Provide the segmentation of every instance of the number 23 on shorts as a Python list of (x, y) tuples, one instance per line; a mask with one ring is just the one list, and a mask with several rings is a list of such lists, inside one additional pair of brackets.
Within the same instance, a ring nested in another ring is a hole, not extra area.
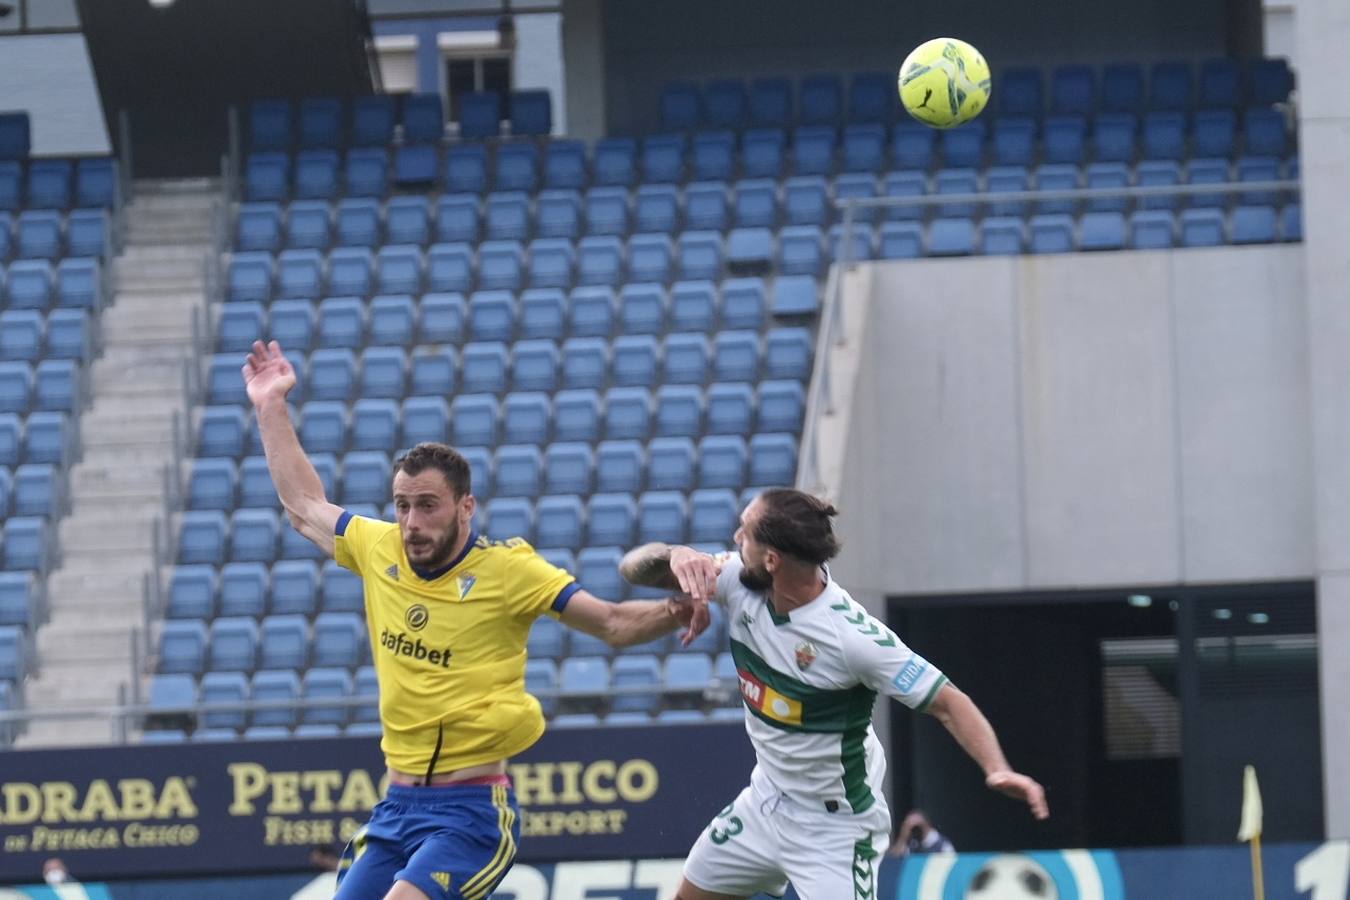
[(731, 814), (734, 808), (734, 802), (720, 811), (715, 818), (709, 829), (709, 837), (713, 843), (720, 846), (741, 833), (745, 829), (742, 820), (738, 817)]

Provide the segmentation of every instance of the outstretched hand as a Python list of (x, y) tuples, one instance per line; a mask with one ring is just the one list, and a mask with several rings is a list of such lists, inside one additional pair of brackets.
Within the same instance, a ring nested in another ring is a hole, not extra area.
[(272, 341), (265, 345), (262, 341), (255, 341), (242, 369), (248, 397), (255, 407), (260, 406), (269, 399), (276, 397), (283, 398), (297, 384), (295, 371), (284, 355), (278, 342)]
[(680, 593), (672, 596), (668, 602), (672, 613), (682, 626), (686, 629), (680, 636), (682, 646), (687, 647), (704, 631), (709, 627), (711, 620), (708, 601), (694, 598), (686, 594)]
[(1033, 816), (1038, 820), (1048, 819), (1049, 813), (1044, 788), (1032, 778), (1013, 771), (1003, 771), (990, 774), (986, 779), (986, 786), (1011, 798), (1023, 801), (1027, 804)]

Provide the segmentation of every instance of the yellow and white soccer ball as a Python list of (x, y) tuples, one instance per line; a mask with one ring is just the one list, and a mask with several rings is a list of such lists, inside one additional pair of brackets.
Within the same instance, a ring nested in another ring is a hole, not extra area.
[(970, 44), (955, 38), (936, 38), (925, 42), (913, 50), (904, 61), (899, 72), (898, 87), (902, 104), (911, 116), (924, 124), (937, 128), (950, 128), (967, 122), (979, 115), (989, 100), (992, 84), (989, 67), (982, 54)]

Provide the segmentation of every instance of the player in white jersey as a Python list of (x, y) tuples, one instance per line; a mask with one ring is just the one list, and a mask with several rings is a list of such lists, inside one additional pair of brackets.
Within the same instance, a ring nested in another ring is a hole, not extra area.
[(715, 556), (656, 543), (632, 550), (620, 568), (630, 582), (681, 590), (699, 603), (712, 600), (725, 606), (749, 734), (758, 759), (748, 787), (715, 817), (691, 850), (676, 900), (733, 900), (762, 892), (781, 897), (790, 881), (802, 900), (857, 900), (874, 897), (876, 864), (888, 848), (891, 819), (882, 788), (887, 763), (871, 723), (876, 693), (889, 695), (912, 709), (936, 716), (984, 771), (988, 787), (1027, 803), (1036, 819), (1049, 816), (1043, 789), (1036, 781), (1010, 769), (991, 726), (967, 695), (854, 601), (830, 576), (825, 564), (839, 552), (832, 526), (835, 509), (817, 498), (790, 488), (761, 493), (743, 512), (734, 538), (740, 553)]

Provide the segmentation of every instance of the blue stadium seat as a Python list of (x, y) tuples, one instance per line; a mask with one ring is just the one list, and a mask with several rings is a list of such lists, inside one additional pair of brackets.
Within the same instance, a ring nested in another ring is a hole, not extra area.
[(279, 528), (276, 512), (265, 509), (240, 509), (233, 512), (230, 525), (231, 543), (230, 559), (234, 561), (271, 563), (276, 557)]
[(1197, 157), (1232, 157), (1237, 145), (1236, 131), (1237, 127), (1236, 115), (1232, 109), (1205, 109), (1196, 113), (1194, 119), (1193, 139), (1190, 154)]
[(757, 390), (758, 431), (766, 432), (771, 431), (796, 432), (801, 428), (805, 404), (805, 393), (799, 381), (774, 380), (762, 382)]
[[(1224, 184), (1230, 181), (1230, 165), (1226, 159), (1198, 158), (1188, 161), (1186, 182), (1193, 185), (1202, 184)], [(1195, 207), (1224, 207), (1229, 199), (1225, 193), (1215, 192), (1216, 193), (1191, 195), (1188, 199), (1189, 205)]]
[(57, 306), (95, 310), (101, 309), (103, 296), (103, 277), (99, 262), (89, 258), (67, 258), (61, 260), (57, 266), (56, 275)]
[(272, 305), (268, 319), (268, 334), (270, 338), (279, 342), (282, 347), (293, 352), (306, 352), (314, 345), (317, 328), (316, 316), (313, 304), (306, 300), (283, 300)]
[(259, 638), (257, 623), (250, 617), (221, 617), (211, 623), (208, 642), (206, 667), (210, 671), (250, 671), (254, 668)]
[(589, 177), (585, 144), (575, 140), (552, 140), (545, 147), (544, 180), (545, 186), (550, 188), (579, 190), (585, 188)]
[(848, 119), (854, 122), (873, 122), (886, 123), (892, 118), (894, 103), (894, 79), (890, 74), (877, 72), (858, 72), (853, 75), (848, 89)]
[(1084, 65), (1064, 65), (1054, 67), (1051, 72), (1050, 107), (1053, 113), (1063, 115), (1088, 115), (1096, 110), (1095, 83), (1095, 71), (1092, 67)]
[(423, 197), (400, 196), (390, 199), (386, 212), (386, 229), (388, 243), (397, 244), (424, 245), (430, 240), (431, 226), (430, 220), (431, 212), (427, 198)]
[(357, 380), (355, 355), (348, 349), (318, 349), (310, 356), (310, 371), (307, 386), (307, 392), (312, 399), (346, 401), (352, 398)]
[(785, 183), (784, 192), (784, 219), (787, 224), (812, 225), (824, 226), (832, 217), (832, 209), (829, 201), (825, 182), (822, 178), (811, 176), (801, 176), (788, 179)]
[(511, 292), (502, 290), (477, 291), (469, 297), (468, 314), (473, 338), (478, 341), (510, 341), (515, 331), (515, 300)]
[(388, 180), (388, 161), (385, 149), (357, 148), (347, 151), (344, 167), (344, 178), (345, 192), (348, 197), (383, 197), (387, 190)]
[[(378, 729), (378, 680), (373, 666), (365, 665), (357, 669), (354, 676), (353, 697), (364, 698), (366, 702), (351, 708), (350, 716), (353, 722), (374, 724)], [(352, 733), (349, 726), (348, 734)]]
[(268, 469), (265, 458), (261, 455), (253, 455), (244, 458), (240, 463), (239, 474), (239, 507), (251, 507), (280, 508), (280, 502)]
[(305, 616), (292, 614), (268, 615), (263, 618), (259, 630), (258, 655), (257, 665), (260, 670), (305, 669), (308, 656), (309, 645), (308, 624)]
[(274, 200), (279, 201), (287, 199), (289, 191), (290, 171), (289, 157), (285, 153), (271, 152), (255, 152), (248, 155), (245, 166), (245, 198), (254, 201)]
[(742, 487), (747, 459), (747, 451), (744, 437), (739, 435), (710, 435), (700, 440), (698, 454), (698, 487), (703, 488), (727, 488), (738, 490)]
[(532, 339), (518, 342), (512, 355), (510, 376), (514, 390), (535, 391), (553, 391), (557, 386), (558, 358), (557, 346), (553, 341), (541, 339)]
[(195, 510), (232, 510), (235, 505), (235, 496), (238, 477), (237, 468), (232, 460), (224, 458), (195, 459), (189, 478), (188, 491), (188, 508)]
[(476, 243), (479, 237), (479, 205), (477, 197), (471, 194), (443, 194), (437, 202), (435, 216), (437, 241), (448, 243)]
[(629, 212), (627, 191), (620, 187), (593, 187), (585, 196), (586, 231), (589, 236), (606, 235), (625, 235), (628, 229)]
[(12, 485), (12, 514), (20, 516), (42, 516), (54, 519), (59, 517), (66, 508), (64, 479), (60, 470), (50, 464), (29, 463), (19, 466), (14, 473)]
[[(455, 397), (451, 407), (450, 420), (455, 444), (465, 446), (493, 446), (497, 441), (498, 409), (496, 400), (491, 395), (475, 394), (463, 394)], [(413, 400), (405, 402), (405, 434), (407, 433), (409, 414), (408, 406)], [(405, 439), (405, 444), (412, 443)]]
[(453, 393), (456, 383), (456, 363), (454, 351), (449, 348), (416, 348), (412, 356), (409, 392), (414, 395), (439, 395), (444, 396)]
[(1166, 249), (1174, 247), (1174, 220), (1173, 213), (1167, 210), (1138, 210), (1130, 215), (1129, 232), (1129, 248), (1141, 250)]
[(365, 343), (365, 319), (366, 309), (361, 299), (354, 297), (333, 297), (322, 300), (318, 307), (317, 323), (318, 327), (318, 347), (330, 349), (357, 349)]
[(1293, 86), (1293, 77), (1287, 60), (1280, 58), (1254, 59), (1248, 62), (1249, 97), (1248, 101), (1251, 107), (1267, 107), (1286, 101)]
[(841, 167), (844, 172), (859, 173), (874, 173), (881, 169), (885, 163), (886, 129), (881, 123), (850, 124), (844, 130), (841, 148)]
[(797, 452), (796, 439), (790, 434), (757, 434), (752, 437), (749, 446), (749, 463), (748, 484), (754, 486), (792, 485), (795, 476)]
[(278, 204), (270, 202), (241, 204), (237, 218), (235, 244), (238, 249), (244, 251), (276, 251), (281, 245), (281, 210)]
[[(1272, 157), (1243, 156), (1238, 159), (1236, 166), (1238, 182), (1267, 182), (1280, 180), (1280, 165), (1278, 160)], [(1273, 205), (1278, 202), (1277, 193), (1268, 191), (1243, 191), (1238, 198), (1238, 203), (1252, 205), (1258, 204)]]
[(364, 625), (360, 617), (353, 613), (325, 612), (316, 616), (313, 632), (311, 666), (333, 666), (349, 668), (362, 664), (367, 648)]
[(975, 121), (940, 132), (939, 137), (942, 147), (943, 165), (948, 168), (979, 168), (983, 163), (985, 143), (985, 128), (982, 120)]
[(836, 123), (841, 118), (842, 106), (842, 87), (839, 77), (831, 75), (815, 75), (803, 78), (800, 88), (800, 122), (809, 125), (828, 125)]
[(634, 217), (636, 231), (667, 234), (676, 230), (679, 217), (679, 190), (670, 184), (644, 184), (639, 187), (636, 194)]
[(366, 450), (393, 451), (397, 442), (400, 413), (397, 403), (390, 399), (362, 398), (352, 406), (350, 425), (351, 450)]
[(693, 441), (687, 437), (657, 437), (650, 442), (647, 453), (647, 486), (650, 490), (667, 491), (688, 491), (693, 487), (695, 450)]
[(678, 258), (677, 277), (682, 280), (715, 280), (720, 277), (722, 266), (722, 243), (720, 235), (715, 232), (703, 231), (685, 231), (679, 238), (677, 254)]
[(0, 312), (0, 359), (34, 362), (41, 357), (44, 342), (45, 320), (40, 312), (29, 309), (13, 309)]
[(488, 194), (485, 206), (485, 218), (486, 236), (489, 240), (502, 241), (508, 240), (523, 241), (529, 236), (531, 216), (530, 212), (529, 195), (522, 191), (505, 191)]
[(667, 283), (671, 279), (672, 249), (669, 237), (663, 234), (637, 234), (630, 238), (628, 245), (628, 263), (629, 277), (636, 281), (643, 282)]
[(1109, 211), (1105, 212), (1087, 212), (1080, 218), (1078, 248), (1085, 251), (1100, 250), (1117, 250), (1125, 248), (1126, 238), (1126, 225), (1124, 216), (1121, 212)]
[(460, 137), (467, 139), (493, 138), (499, 135), (502, 121), (501, 98), (497, 92), (491, 90), (467, 92), (460, 99)]
[(792, 141), (793, 169), (796, 176), (821, 175), (828, 175), (833, 171), (837, 133), (835, 128), (828, 126), (807, 126), (799, 127), (793, 130)]
[(996, 93), (999, 113), (1005, 116), (1040, 116), (1044, 107), (1042, 75), (1040, 69), (1022, 68), (1012, 68), (1002, 73)]
[(28, 166), (27, 193), (27, 206), (31, 209), (38, 209), (63, 211), (71, 205), (71, 194), (72, 166), (70, 161), (58, 159), (32, 159)]
[(1026, 241), (1024, 221), (1019, 217), (1003, 217), (991, 216), (985, 218), (981, 224), (978, 239), (978, 252), (985, 255), (1015, 255), (1023, 253)]
[[(299, 201), (290, 205), (287, 216), (286, 246), (290, 249), (309, 249), (326, 250), (330, 242), (330, 207), (326, 201)], [(373, 245), (378, 239), (378, 209), (370, 200), (350, 200), (343, 202), (339, 215), (341, 244)], [(244, 223), (241, 215), (241, 230)]]
[(609, 389), (606, 395), (605, 406), (605, 436), (610, 439), (634, 439), (645, 440), (650, 432), (651, 409), (651, 399), (646, 387), (622, 386)]
[(597, 141), (594, 146), (594, 181), (598, 185), (629, 187), (636, 177), (636, 142), (630, 138), (604, 138)]
[(377, 451), (352, 451), (346, 455), (343, 464), (343, 488), (341, 498), (343, 506), (362, 503), (381, 504), (387, 502), (390, 493), (391, 471), (389, 459), (385, 453)]
[(197, 451), (200, 456), (239, 456), (243, 450), (243, 438), (247, 428), (246, 418), (243, 410), (236, 406), (211, 406), (203, 410), (199, 432)]
[(744, 133), (742, 143), (741, 162), (744, 174), (747, 178), (768, 178), (777, 179), (783, 174), (786, 151), (786, 135), (782, 129), (755, 129)]
[[(642, 181), (648, 183), (676, 183), (683, 179), (685, 141), (682, 135), (653, 135), (644, 139), (642, 147), (641, 165)], [(602, 163), (598, 162), (596, 166), (600, 167)]]
[(1190, 62), (1182, 61), (1166, 61), (1155, 63), (1150, 67), (1149, 78), (1149, 107), (1154, 110), (1175, 111), (1185, 111), (1191, 107), (1193, 84), (1193, 75)]
[[(665, 339), (662, 357), (664, 381), (669, 384), (701, 384), (706, 380), (710, 354), (710, 350), (706, 336), (702, 334), (681, 333), (670, 335)], [(615, 344), (615, 375), (618, 382), (618, 369), (620, 360), (618, 342)], [(620, 381), (618, 383), (638, 383)]]
[(322, 565), (322, 607), (324, 612), (360, 612), (363, 607), (363, 588), (360, 577), (337, 565), (334, 560), (325, 560)]
[[(616, 547), (588, 547), (578, 552), (576, 574), (578, 583), (595, 596), (608, 600), (616, 601), (624, 599), (630, 591), (618, 572), (618, 567), (623, 551)], [(635, 509), (630, 498), (615, 498), (620, 518), (635, 516)], [(609, 515), (612, 509), (607, 502), (602, 505), (605, 515)], [(632, 527), (620, 525), (619, 530)]]
[(623, 247), (619, 239), (613, 236), (600, 236), (592, 235), (582, 239), (578, 246), (578, 266), (577, 279), (579, 284), (590, 286), (617, 286), (623, 278)]
[(764, 281), (758, 277), (731, 279), (724, 281), (721, 286), (721, 319), (723, 327), (729, 329), (759, 328), (763, 320), (765, 301)]
[(575, 240), (581, 234), (581, 203), (579, 194), (574, 190), (567, 190), (545, 190), (538, 195), (536, 203), (536, 226), (538, 235), (542, 237)]
[(750, 433), (755, 406), (754, 395), (749, 385), (744, 383), (717, 383), (710, 386), (708, 393), (708, 406), (707, 429), (710, 434), (745, 434)]
[[(23, 417), (13, 412), (0, 413), (0, 467), (11, 468), (18, 465), (23, 455)], [(0, 504), (0, 514), (6, 511), (3, 507), (7, 507), (7, 497), (4, 502)]]
[(68, 215), (66, 225), (67, 252), (69, 256), (86, 257), (103, 257), (107, 251), (108, 218), (106, 211), (99, 209), (74, 210)]
[(756, 126), (784, 126), (789, 123), (793, 115), (791, 86), (785, 78), (761, 78), (753, 81), (750, 86), (748, 104), (751, 123)]
[(767, 228), (738, 228), (731, 231), (726, 240), (726, 261), (730, 271), (743, 273), (752, 272), (764, 272), (770, 268), (774, 254), (774, 234)]
[(597, 338), (587, 338), (571, 338), (563, 344), (561, 356), (563, 385), (567, 389), (586, 388), (601, 388), (606, 380), (609, 353), (607, 341)]
[[(631, 712), (651, 715), (656, 713), (660, 703), (661, 671), (657, 657), (649, 654), (633, 654), (616, 658), (611, 670), (612, 678), (611, 689), (614, 693), (610, 709), (617, 713)], [(607, 721), (613, 721), (613, 715)]]
[(517, 240), (489, 240), (479, 246), (479, 286), (484, 289), (501, 289), (513, 291), (519, 290), (523, 283), (524, 263), (524, 249)]
[(611, 374), (614, 383), (619, 385), (650, 387), (657, 382), (657, 362), (660, 354), (656, 340), (651, 335), (625, 335), (615, 340), (612, 347)]
[(474, 282), (474, 264), (472, 247), (464, 242), (451, 244), (435, 244), (429, 249), (427, 257), (427, 280), (429, 289), (439, 294), (454, 293), (462, 293), (471, 290)]
[(1187, 123), (1185, 114), (1180, 112), (1165, 111), (1149, 112), (1144, 118), (1142, 136), (1142, 158), (1148, 159), (1180, 160), (1186, 152)]
[(440, 95), (435, 93), (415, 93), (403, 97), (401, 123), (403, 127), (403, 138), (406, 143), (438, 143), (444, 135), (444, 124), (445, 118)]
[(818, 310), (817, 285), (815, 279), (808, 276), (780, 276), (774, 280), (772, 311), (775, 316), (789, 316), (814, 315)]
[(735, 195), (734, 205), (735, 223), (737, 227), (775, 227), (778, 218), (777, 201), (777, 183), (768, 179), (748, 179), (736, 183), (734, 187)]
[(699, 180), (726, 180), (734, 177), (737, 160), (736, 156), (735, 137), (733, 133), (724, 131), (696, 134), (693, 139), (690, 157), (690, 162), (693, 178)]
[(391, 245), (380, 248), (377, 255), (378, 270), (374, 292), (382, 294), (409, 294), (420, 293), (422, 288), (422, 256), (420, 248), (414, 245)]
[(598, 394), (593, 390), (565, 390), (558, 393), (554, 398), (555, 441), (568, 441), (594, 442), (600, 438), (601, 404)]
[(462, 390), (472, 393), (499, 393), (507, 390), (509, 375), (509, 352), (506, 344), (499, 342), (475, 342), (464, 345), (462, 349), (462, 369), (461, 374)]
[(533, 505), (528, 499), (509, 497), (497, 497), (486, 504), (487, 524), (485, 534), (491, 540), (506, 540), (517, 537), (527, 541), (533, 541), (534, 523)]
[[(299, 699), (301, 687), (298, 673), (292, 669), (258, 671), (251, 679), (250, 695), (254, 701), (266, 701), (278, 703), (293, 703)], [(296, 724), (298, 710), (292, 705), (278, 708), (263, 708), (253, 710), (251, 714), (251, 727), (244, 732), (244, 740), (271, 739), (284, 739), (290, 736), (289, 729)]]
[(18, 685), (25, 679), (28, 670), (27, 657), (28, 638), (22, 629), (12, 626), (0, 627), (0, 683), (12, 682)]
[(546, 447), (544, 467), (545, 479), (545, 494), (571, 494), (584, 495), (590, 493), (594, 460), (589, 444), (577, 442), (553, 442)]
[[(343, 700), (353, 695), (353, 679), (345, 668), (313, 668), (303, 674), (301, 686), (301, 698), (311, 700)], [(348, 718), (348, 706), (314, 706), (304, 709), (301, 720), (306, 724), (344, 725)]]
[[(592, 546), (631, 546), (637, 517), (637, 506), (633, 498), (627, 494), (602, 494), (592, 494), (588, 507), (588, 540)], [(579, 566), (584, 570), (587, 552), (583, 550), (579, 559)]]
[[(409, 447), (424, 442), (446, 442), (450, 431), (450, 409), (442, 396), (414, 396), (405, 400), (403, 406), (401, 446)], [(495, 404), (490, 397), (456, 397), (456, 403), (463, 403), (464, 423), (456, 423), (457, 432), (462, 429), (464, 436), (476, 439), (467, 443), (482, 444), (492, 444), (492, 434), (495, 429)]]
[(542, 482), (543, 458), (537, 447), (526, 445), (509, 445), (497, 447), (493, 466), (497, 497), (534, 497), (539, 494)]
[(738, 80), (725, 79), (708, 82), (704, 92), (704, 119), (707, 124), (717, 128), (740, 128), (748, 124), (746, 89), (744, 82)]
[[(1167, 160), (1142, 161), (1136, 168), (1137, 185), (1141, 187), (1167, 187), (1179, 184), (1181, 179), (1180, 167), (1175, 163)], [(1142, 197), (1137, 200), (1138, 207), (1144, 209), (1174, 209), (1179, 204), (1176, 194), (1152, 197)], [(1123, 211), (1125, 204), (1125, 198), (1121, 198), (1119, 205), (1112, 211)]]
[(1267, 205), (1245, 204), (1236, 207), (1232, 212), (1230, 236), (1231, 242), (1235, 244), (1260, 243), (1269, 243), (1277, 240), (1277, 220), (1275, 208)]
[(83, 407), (83, 375), (77, 362), (73, 360), (48, 358), (40, 362), (34, 371), (33, 386), (33, 405), (36, 410), (75, 412)]
[(486, 190), (488, 183), (486, 152), (482, 144), (457, 144), (449, 148), (445, 155), (444, 187), (447, 192), (481, 193)]
[(1132, 114), (1124, 113), (1103, 113), (1098, 115), (1094, 121), (1092, 136), (1097, 161), (1131, 162), (1135, 154), (1135, 143), (1138, 126), (1138, 118)]
[[(322, 255), (314, 250), (285, 250), (277, 257), (277, 286), (276, 297), (280, 299), (314, 299), (322, 296), (324, 264)], [(339, 290), (334, 293), (358, 293), (354, 290), (346, 291)], [(352, 253), (352, 249), (333, 253)], [(264, 296), (249, 299), (265, 300)]]
[(1280, 210), (1280, 231), (1281, 239), (1285, 241), (1301, 241), (1303, 237), (1301, 209), (1301, 203), (1292, 202), (1287, 204)]
[(765, 377), (771, 379), (795, 379), (803, 382), (809, 380), (813, 351), (812, 337), (806, 328), (778, 328), (769, 332), (766, 339), (764, 357)]
[[(1066, 164), (1046, 164), (1037, 168), (1035, 174), (1035, 183), (1038, 191), (1060, 191), (1079, 188), (1079, 170), (1077, 166)], [(1040, 200), (1036, 206), (1036, 211), (1043, 214), (1058, 213), (1070, 214), (1076, 209), (1077, 201), (1062, 199), (1060, 200)]]
[[(874, 236), (872, 227), (865, 222), (852, 225), (850, 231), (847, 249), (851, 261), (871, 260), (875, 255)], [(827, 248), (831, 261), (843, 260), (845, 226), (841, 223), (830, 227), (827, 242)]]
[(511, 132), (513, 136), (547, 136), (552, 130), (552, 105), (550, 93), (546, 90), (513, 91), (510, 97), (510, 112)]
[[(202, 677), (200, 703), (205, 704), (241, 704), (250, 699), (250, 690), (247, 677), (241, 672), (209, 672)], [(198, 724), (198, 732), (207, 729), (229, 729), (229, 738), (233, 739), (235, 730), (246, 726), (246, 714), (242, 707), (238, 709), (202, 711)]]
[[(273, 565), (269, 609), (271, 614), (312, 616), (316, 612), (318, 601), (319, 565), (311, 560), (282, 560)], [(264, 621), (264, 634), (268, 625)]]
[(78, 432), (71, 417), (63, 412), (39, 412), (28, 415), (24, 438), (24, 455), (28, 463), (48, 463), (58, 466), (66, 465), (78, 442)]
[(703, 413), (702, 391), (696, 386), (687, 384), (665, 384), (658, 388), (656, 396), (655, 434), (662, 437), (685, 436), (697, 437), (701, 433)]
[(924, 171), (932, 167), (935, 161), (936, 131), (931, 128), (912, 121), (905, 121), (897, 124), (892, 131), (890, 160), (892, 169)]
[(180, 673), (194, 675), (203, 671), (207, 642), (207, 628), (203, 621), (166, 621), (160, 637), (158, 671), (164, 673)]
[(699, 123), (702, 115), (701, 104), (697, 86), (690, 82), (674, 82), (663, 85), (658, 102), (659, 119), (662, 128), (666, 130), (687, 130), (696, 127)]
[(416, 325), (417, 312), (412, 297), (407, 294), (380, 295), (373, 299), (369, 309), (369, 343), (379, 346), (405, 346), (412, 343)]
[(47, 210), (28, 210), (19, 215), (16, 222), (17, 250), (16, 256), (21, 259), (39, 259), (56, 260), (62, 256), (62, 218), (59, 212)]
[(158, 674), (151, 677), (147, 704), (150, 709), (145, 718), (145, 729), (142, 740), (147, 743), (181, 743), (185, 738), (184, 729), (171, 727), (175, 724), (189, 727), (194, 723), (191, 708), (197, 705), (197, 692), (195, 680), (188, 674)]
[[(949, 168), (937, 171), (934, 182), (934, 193), (941, 194), (969, 195), (979, 193), (979, 176), (976, 170), (968, 168)], [(976, 204), (972, 202), (943, 203), (935, 208), (935, 216), (951, 218), (973, 218), (976, 214)]]
[(535, 658), (551, 661), (564, 655), (568, 636), (567, 629), (555, 619), (545, 616), (539, 616), (532, 625), (527, 642), (527, 653), (533, 662)]
[(670, 313), (670, 328), (676, 331), (690, 331), (713, 332), (716, 316), (716, 287), (712, 281), (703, 281), (679, 281), (671, 289)]
[(1041, 214), (1031, 217), (1029, 224), (1030, 236), (1029, 249), (1031, 253), (1060, 253), (1071, 252), (1074, 248), (1074, 223), (1072, 217), (1064, 214)]
[(545, 496), (536, 505), (536, 527), (535, 534), (536, 544), (542, 548), (562, 548), (571, 549), (576, 547), (584, 531), (585, 512), (581, 500), (575, 496)]
[(120, 197), (116, 164), (112, 158), (86, 158), (78, 161), (76, 170), (75, 191), (75, 206), (82, 208), (101, 208), (110, 209), (116, 206)]
[[(892, 172), (887, 175), (883, 182), (884, 195), (888, 197), (919, 197), (927, 193), (927, 178), (920, 172)], [(884, 211), (885, 218), (892, 220), (918, 220), (924, 217), (926, 207), (918, 204), (890, 205)]]
[[(534, 288), (524, 292), (520, 297), (519, 316), (520, 336), (525, 339), (553, 337), (566, 333), (567, 302), (562, 290), (555, 288)], [(532, 260), (537, 248), (532, 252)]]
[(1217, 246), (1225, 243), (1226, 239), (1223, 214), (1221, 210), (1210, 208), (1194, 208), (1182, 210), (1180, 222), (1180, 245), (1187, 247)]
[(1119, 64), (1108, 64), (1103, 70), (1101, 100), (1101, 109), (1108, 113), (1136, 113), (1142, 105), (1144, 96), (1144, 77), (1142, 67), (1137, 63), (1123, 63)]
[(705, 489), (694, 491), (689, 498), (689, 539), (693, 542), (728, 543), (739, 526), (740, 509), (735, 492), (723, 489)]
[(342, 101), (335, 97), (317, 97), (300, 100), (298, 117), (299, 125), (298, 141), (300, 149), (339, 148), (343, 143), (342, 114), (343, 110)]
[(1085, 155), (1084, 145), (1086, 140), (1087, 126), (1085, 117), (1081, 114), (1052, 116), (1045, 121), (1042, 143), (1045, 161), (1049, 163), (1081, 163)]
[[(986, 173), (986, 191), (991, 194), (1025, 192), (1029, 190), (1029, 172), (1025, 166), (1001, 166), (989, 168)], [(1025, 216), (1028, 205), (1024, 200), (989, 203), (984, 209), (988, 216)]]
[[(836, 202), (840, 204), (849, 199), (871, 199), (879, 195), (879, 184), (874, 175), (855, 173), (841, 175), (835, 180), (834, 195)], [(854, 214), (854, 222), (870, 222), (876, 219), (876, 209), (856, 208)], [(839, 212), (842, 219), (843, 210)]]
[(499, 191), (517, 191), (534, 192), (538, 183), (538, 151), (532, 143), (509, 143), (499, 147), (496, 156), (495, 188)]
[(290, 101), (282, 99), (258, 99), (250, 105), (249, 114), (250, 148), (254, 150), (289, 150), (293, 141), (292, 124), (292, 107)]
[(338, 189), (339, 158), (335, 150), (310, 150), (301, 152), (296, 156), (294, 198), (329, 200), (336, 196)]
[(992, 142), (994, 161), (1000, 165), (1030, 165), (1034, 160), (1037, 142), (1037, 127), (1034, 119), (1023, 117), (1004, 117), (995, 120), (993, 129)]
[[(22, 165), (16, 161), (4, 159), (0, 159), (0, 211), (15, 212), (23, 208), (22, 194), (23, 192)], [(0, 258), (9, 256), (6, 246), (0, 254)]]
[[(667, 695), (689, 695), (694, 702), (701, 701), (704, 692), (712, 685), (712, 661), (705, 652), (684, 652), (670, 655), (665, 660), (663, 688)], [(686, 712), (696, 712), (696, 710), (666, 710), (665, 713)]]

